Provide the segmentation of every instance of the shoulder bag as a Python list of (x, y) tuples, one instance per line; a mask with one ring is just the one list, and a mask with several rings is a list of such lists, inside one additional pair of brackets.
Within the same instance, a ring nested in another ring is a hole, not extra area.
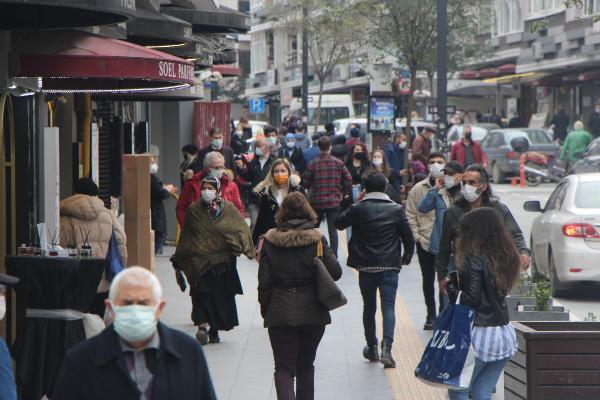
[(316, 280), (317, 296), (320, 303), (330, 311), (331, 311), (347, 304), (347, 299), (332, 277), (321, 259), (323, 255), (323, 246), (322, 241), (320, 238), (317, 243), (317, 255), (313, 261), (315, 268)]

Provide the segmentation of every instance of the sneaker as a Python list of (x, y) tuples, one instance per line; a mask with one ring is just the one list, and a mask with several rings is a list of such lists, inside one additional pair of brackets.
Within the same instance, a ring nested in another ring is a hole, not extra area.
[(384, 342), (382, 342), (382, 349), (380, 358), (380, 362), (384, 365), (384, 368), (395, 368), (396, 366), (395, 360), (393, 359), (392, 354), (392, 344)]
[(423, 330), (432, 330), (434, 329), (435, 317), (427, 316), (426, 321), (424, 325)]
[(207, 329), (204, 327), (198, 327), (198, 330), (196, 334), (196, 339), (201, 343), (199, 344), (204, 345), (208, 344), (209, 340), (209, 337)]
[(370, 346), (366, 345), (363, 349), (363, 357), (371, 362), (375, 362), (379, 361), (379, 357), (378, 346), (376, 345)]

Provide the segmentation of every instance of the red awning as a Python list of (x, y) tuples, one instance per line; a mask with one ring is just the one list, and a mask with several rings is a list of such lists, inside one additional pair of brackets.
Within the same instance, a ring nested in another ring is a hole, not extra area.
[(501, 66), (498, 68), (498, 72), (501, 74), (515, 74), (516, 72), (516, 65), (511, 63), (512, 64), (505, 64)]
[(212, 67), (212, 71), (220, 73), (223, 77), (236, 77), (241, 75), (241, 69), (232, 65), (215, 65)]
[(464, 70), (459, 73), (459, 77), (462, 79), (479, 79), (480, 77), (479, 73), (477, 71), (473, 70)]
[(131, 92), (165, 90), (187, 87), (194, 84), (194, 65), (182, 59), (162, 52), (119, 40), (106, 38), (75, 31), (54, 31), (50, 32), (29, 32), (15, 37), (15, 44), (11, 61), (11, 76), (17, 78), (38, 78), (38, 88), (45, 92)]
[(490, 78), (495, 77), (499, 75), (499, 70), (496, 68), (484, 68), (479, 71), (479, 75), (484, 78)]

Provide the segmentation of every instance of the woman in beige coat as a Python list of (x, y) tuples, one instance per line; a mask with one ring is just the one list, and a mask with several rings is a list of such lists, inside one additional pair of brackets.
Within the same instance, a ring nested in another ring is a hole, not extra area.
[[(61, 201), (60, 206), (60, 223), (61, 233), (60, 238), (61, 246), (67, 247), (73, 239), (79, 249), (83, 245), (87, 234), (87, 239), (92, 249), (92, 257), (97, 258), (106, 258), (112, 233), (114, 232), (122, 265), (127, 267), (127, 258), (126, 237), (123, 227), (111, 211), (106, 208), (103, 201), (97, 197), (98, 188), (91, 178), (82, 178), (76, 184), (76, 194)], [(98, 288), (96, 297), (89, 312), (104, 316), (104, 301), (108, 296), (110, 282), (103, 276)]]

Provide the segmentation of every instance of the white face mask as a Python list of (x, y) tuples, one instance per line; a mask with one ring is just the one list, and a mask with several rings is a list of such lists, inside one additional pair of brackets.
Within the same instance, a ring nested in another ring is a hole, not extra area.
[(157, 173), (159, 168), (158, 169), (158, 164), (154, 163), (150, 164), (150, 172), (151, 174), (155, 174)]
[(223, 174), (223, 169), (209, 169), (209, 176), (219, 179), (221, 179)]
[(6, 300), (4, 295), (1, 295), (0, 298), (0, 319), (1, 321), (4, 317), (6, 313)]
[(445, 165), (443, 164), (436, 164), (438, 163), (429, 165), (430, 175), (435, 179), (442, 177), (443, 173), (442, 170), (444, 169)]
[(383, 164), (383, 160), (381, 159), (373, 159), (372, 162), (374, 166), (378, 167), (382, 165)]
[(450, 188), (454, 186), (455, 184), (455, 182), (454, 177), (453, 177), (449, 175), (445, 175), (444, 178), (444, 185), (446, 188)]
[(213, 202), (215, 200), (216, 196), (216, 190), (212, 190), (204, 189), (206, 190), (201, 190), (201, 194), (202, 200), (204, 203), (209, 204)]
[(211, 141), (211, 145), (213, 149), (215, 149), (219, 150), (222, 148), (223, 144), (223, 139), (212, 139)]
[(267, 137), (266, 140), (270, 147), (277, 144), (277, 137), (269, 136), (271, 137)]
[(291, 149), (295, 147), (295, 141), (287, 141), (286, 143), (287, 147)]
[(464, 198), (470, 203), (472, 203), (478, 200), (480, 196), (478, 192), (479, 188), (469, 185), (463, 185), (461, 188), (461, 193)]
[(405, 149), (407, 145), (407, 142), (403, 141), (404, 142), (400, 142), (398, 145), (399, 148), (401, 149)]

